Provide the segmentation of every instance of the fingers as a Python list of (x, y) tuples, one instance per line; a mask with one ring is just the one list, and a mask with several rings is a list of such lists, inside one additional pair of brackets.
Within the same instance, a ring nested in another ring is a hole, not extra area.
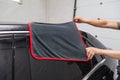
[(79, 22), (79, 17), (76, 16), (73, 20), (75, 22)]
[(95, 54), (95, 52), (93, 48), (86, 48), (88, 59), (92, 59)]

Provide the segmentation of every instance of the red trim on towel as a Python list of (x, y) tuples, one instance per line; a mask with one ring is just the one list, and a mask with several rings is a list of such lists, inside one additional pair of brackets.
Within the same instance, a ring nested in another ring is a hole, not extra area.
[[(62, 60), (62, 61), (75, 61), (75, 62), (86, 62), (86, 61), (89, 61), (89, 59), (86, 59), (86, 60), (76, 60), (76, 59), (71, 59), (71, 58), (47, 58), (47, 57), (39, 57), (35, 55), (33, 50), (33, 44), (32, 44), (32, 30), (31, 30), (31, 24), (30, 23), (28, 23), (29, 37), (30, 38), (30, 43), (29, 43), (30, 44), (30, 53), (32, 57), (37, 60)], [(86, 46), (81, 36), (80, 36), (80, 39), (82, 40), (83, 43), (84, 43), (84, 47), (86, 47)], [(79, 32), (79, 30), (78, 30), (78, 33), (81, 35), (81, 33)], [(76, 23), (75, 25), (77, 27)], [(77, 28), (77, 29), (79, 29)]]
[(78, 28), (78, 25), (74, 22), (76, 29), (77, 27), (78, 33), (80, 36), (80, 38), (84, 46), (85, 49), (87, 46), (84, 41), (82, 37), (81, 38), (82, 35)]

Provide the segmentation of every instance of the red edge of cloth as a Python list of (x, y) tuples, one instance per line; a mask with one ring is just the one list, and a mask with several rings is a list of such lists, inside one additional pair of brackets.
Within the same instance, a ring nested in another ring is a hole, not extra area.
[[(85, 62), (89, 61), (89, 59), (83, 60), (79, 60), (67, 58), (52, 58), (42, 57), (42, 58), (35, 55), (33, 49), (32, 40), (32, 36), (31, 23), (28, 23), (29, 37), (30, 41), (29, 46), (30, 44), (29, 49), (30, 47), (30, 53), (33, 58), (37, 60), (57, 60), (68, 61), (81, 62)], [(78, 29), (77, 26), (77, 25), (78, 24), (74, 23), (77, 29), (79, 34), (81, 35), (81, 34)], [(84, 44), (84, 47), (86, 47), (86, 46), (81, 36), (80, 37), (80, 38)]]

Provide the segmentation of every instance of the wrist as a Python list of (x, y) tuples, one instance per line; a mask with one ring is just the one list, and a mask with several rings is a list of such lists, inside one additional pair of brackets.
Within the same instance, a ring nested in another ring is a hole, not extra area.
[(100, 55), (102, 55), (104, 51), (103, 49), (96, 49), (96, 50), (95, 54)]
[(101, 55), (105, 54), (104, 53), (104, 49), (99, 49), (99, 52), (97, 52)]
[(84, 18), (79, 17), (78, 20), (79, 23), (85, 23), (89, 22), (89, 20)]

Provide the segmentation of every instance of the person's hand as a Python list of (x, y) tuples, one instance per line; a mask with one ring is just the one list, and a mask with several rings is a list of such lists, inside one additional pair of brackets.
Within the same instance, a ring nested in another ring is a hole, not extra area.
[(87, 19), (80, 17), (76, 16), (73, 20), (75, 22), (80, 23), (84, 23), (88, 20)]
[(88, 47), (87, 49), (86, 47), (86, 51), (87, 53), (88, 59), (92, 59), (95, 54), (100, 54), (101, 53), (101, 49), (96, 48), (92, 47)]

